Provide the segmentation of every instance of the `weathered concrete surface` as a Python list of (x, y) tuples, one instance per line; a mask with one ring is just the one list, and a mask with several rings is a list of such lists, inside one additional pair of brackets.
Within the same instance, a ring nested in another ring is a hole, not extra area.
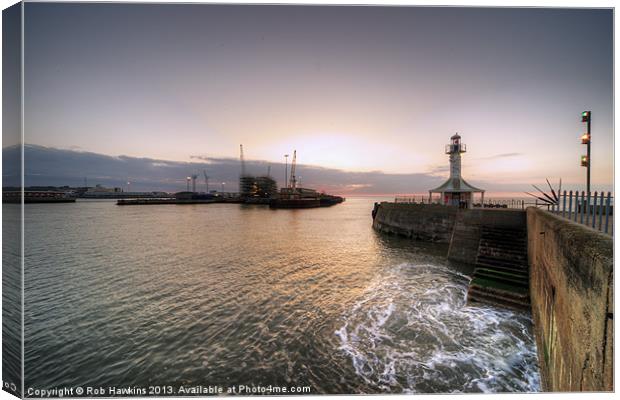
[(441, 205), (394, 203), (382, 202), (378, 208), (373, 223), (373, 228), (381, 232), (400, 235), (418, 240), (432, 241), (443, 243), (449, 243), (451, 238), (458, 207), (448, 207)]
[(521, 210), (507, 209), (462, 209), (440, 205), (396, 203), (383, 202), (378, 206), (372, 226), (379, 231), (392, 234), (397, 234), (415, 239), (445, 243), (450, 243), (448, 254), (449, 260), (475, 265), (480, 238), (482, 226), (510, 228), (524, 227), (526, 222), (525, 212)]
[(525, 228), (526, 221), (525, 212), (521, 210), (509, 209), (460, 209), (457, 215), (448, 253), (449, 260), (471, 264), (475, 264), (481, 235), (482, 227), (497, 228), (505, 228), (520, 229)]
[(530, 267), (530, 292), (533, 317), (544, 391), (613, 391), (613, 241), (611, 237), (536, 208), (531, 207), (527, 209), (528, 243), (528, 256)]
[(434, 205), (381, 203), (374, 213), (373, 228), (383, 232), (398, 234), (416, 239), (450, 243), (448, 259), (474, 265), (483, 227), (509, 228), (527, 225), (527, 239), (531, 306), (544, 391), (613, 391), (613, 238), (586, 227), (533, 207), (526, 212), (518, 210), (461, 210), (457, 208)]
[(467, 304), (484, 303), (530, 312), (529, 287), (529, 272), (527, 254), (527, 232), (524, 217), (523, 222), (520, 226), (511, 227), (493, 226), (482, 226), (482, 231), (474, 273), (469, 285), (467, 296)]

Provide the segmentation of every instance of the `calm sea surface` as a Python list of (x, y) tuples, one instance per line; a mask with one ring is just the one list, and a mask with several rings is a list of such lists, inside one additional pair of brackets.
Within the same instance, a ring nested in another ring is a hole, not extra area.
[(540, 385), (530, 316), (497, 309), (464, 307), (470, 270), (446, 262), (447, 247), (417, 243), (376, 233), (371, 228), (372, 199), (348, 199), (345, 203), (328, 208), (304, 210), (271, 210), (267, 207), (230, 204), (197, 205), (117, 206), (111, 201), (79, 201), (74, 204), (26, 204), (25, 313), (25, 387), (41, 389), (65, 386), (106, 386), (201, 385), (309, 386), (312, 393), (540, 391)]

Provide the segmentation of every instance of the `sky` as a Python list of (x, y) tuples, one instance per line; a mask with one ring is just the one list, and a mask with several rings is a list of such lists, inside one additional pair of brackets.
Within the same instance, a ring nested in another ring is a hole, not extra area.
[[(24, 149), (25, 159), (25, 186), (62, 186), (66, 185), (74, 187), (101, 185), (107, 187), (119, 187), (126, 191), (162, 191), (173, 192), (186, 190), (187, 186), (186, 175), (197, 175), (197, 191), (207, 191), (204, 173), (208, 176), (208, 190), (236, 191), (240, 169), (239, 161), (234, 158), (212, 158), (190, 162), (184, 162), (122, 156), (115, 157), (82, 151), (64, 150), (27, 144)], [(303, 187), (310, 187), (327, 193), (353, 195), (412, 193), (418, 188), (419, 193), (425, 193), (426, 189), (436, 185), (441, 178), (424, 174), (389, 174), (378, 171), (357, 172), (300, 164), (297, 169), (297, 178)], [(246, 164), (247, 171), (257, 175), (265, 175), (270, 167), (272, 177), (282, 186), (284, 182), (285, 166), (281, 164), (249, 160)], [(3, 149), (3, 172), (11, 170), (11, 165), (18, 163), (21, 152), (20, 147), (14, 146)], [(19, 186), (20, 179), (19, 175), (10, 177), (4, 172), (3, 180), (5, 186)]]
[[(592, 109), (592, 189), (611, 189), (613, 177), (613, 31), (611, 10), (553, 9), (298, 6), (174, 4), (97, 4), (25, 3), (25, 142), (46, 148), (185, 163), (236, 158), (243, 143), (246, 158), (279, 165), (296, 148), (299, 164), (350, 173), (363, 180), (365, 173), (427, 177), (435, 187), (448, 175), (448, 160), (443, 150), (453, 132), (460, 132), (468, 151), (463, 156), (463, 175), (471, 183), (492, 191), (517, 191), (548, 178), (563, 180), (565, 187), (582, 187), (586, 170), (578, 162), (585, 149), (578, 139), (584, 130), (579, 113)], [(400, 187), (360, 181), (353, 183), (366, 192), (404, 191)], [(425, 179), (412, 180), (410, 192), (424, 191)], [(320, 176), (308, 184), (321, 185)]]

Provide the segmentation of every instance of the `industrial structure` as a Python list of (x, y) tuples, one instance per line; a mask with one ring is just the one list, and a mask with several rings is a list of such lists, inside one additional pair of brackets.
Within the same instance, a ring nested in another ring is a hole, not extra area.
[(243, 145), (240, 145), (240, 150), (241, 172), (239, 180), (239, 191), (242, 199), (252, 201), (262, 199), (270, 199), (277, 194), (277, 183), (270, 175), (270, 167), (268, 168), (267, 175), (255, 176), (247, 173), (246, 169), (243, 149)]
[(432, 199), (432, 194), (437, 193), (441, 194), (440, 203), (445, 205), (456, 206), (463, 208), (473, 208), (473, 197), (474, 193), (481, 193), (481, 204), (484, 204), (484, 190), (475, 187), (467, 183), (461, 176), (461, 153), (466, 153), (466, 145), (461, 142), (461, 136), (457, 133), (451, 137), (451, 142), (445, 148), (445, 153), (449, 155), (450, 167), (450, 175), (447, 181), (438, 187), (429, 191), (429, 203)]
[(313, 189), (305, 188), (299, 186), (299, 177), (296, 173), (296, 151), (294, 149), (289, 179), (285, 180), (286, 186), (281, 189), (278, 197), (271, 200), (270, 205), (271, 208), (307, 208), (324, 207), (329, 206), (343, 202), (345, 199), (339, 196), (328, 195), (324, 193), (320, 193)]

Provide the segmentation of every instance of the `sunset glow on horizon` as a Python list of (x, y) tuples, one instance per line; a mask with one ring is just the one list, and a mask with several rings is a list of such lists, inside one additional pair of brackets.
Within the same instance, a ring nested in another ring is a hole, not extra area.
[(162, 160), (198, 162), (198, 157), (238, 158), (239, 144), (244, 144), (247, 159), (284, 164), (284, 155), (298, 150), (298, 163), (346, 171), (447, 176), (448, 159), (443, 150), (451, 135), (459, 131), (468, 150), (463, 156), (463, 176), (469, 181), (484, 183), (499, 192), (519, 191), (510, 187), (560, 177), (567, 186), (583, 184), (585, 172), (578, 162), (585, 149), (579, 142), (585, 128), (580, 121), (581, 111), (592, 110), (592, 185), (610, 188), (613, 182), (613, 80), (612, 11), (602, 9), (369, 7), (271, 6), (184, 4), (91, 4), (26, 3), (25, 8), (25, 143), (55, 148)]

